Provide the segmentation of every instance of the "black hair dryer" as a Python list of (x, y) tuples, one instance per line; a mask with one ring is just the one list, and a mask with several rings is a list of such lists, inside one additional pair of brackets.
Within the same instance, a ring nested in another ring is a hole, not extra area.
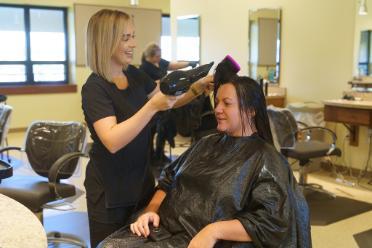
[(168, 95), (177, 96), (182, 94), (186, 92), (194, 82), (207, 75), (214, 63), (215, 62), (210, 62), (212, 63), (207, 64), (185, 71), (179, 70), (171, 72), (160, 80), (160, 89), (163, 94)]

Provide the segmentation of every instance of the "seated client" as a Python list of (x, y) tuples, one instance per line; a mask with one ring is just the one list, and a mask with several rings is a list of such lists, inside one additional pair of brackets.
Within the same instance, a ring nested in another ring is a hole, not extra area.
[[(157, 189), (150, 203), (133, 223), (110, 236), (102, 243), (102, 247), (176, 247), (311, 247), (309, 216), (308, 207), (286, 160), (274, 149), (266, 108), (264, 95), (257, 82), (248, 77), (239, 77), (235, 75), (224, 82), (216, 82), (215, 111), (219, 133), (205, 137), (198, 141), (177, 159), (163, 170)], [(153, 226), (168, 230), (172, 236), (157, 242), (147, 238)], [(116, 246), (109, 246), (110, 242), (114, 242)]]

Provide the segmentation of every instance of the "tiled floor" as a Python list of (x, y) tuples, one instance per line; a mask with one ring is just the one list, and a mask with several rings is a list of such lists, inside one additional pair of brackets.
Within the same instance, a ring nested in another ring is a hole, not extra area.
[[(325, 226), (312, 226), (312, 237), (313, 247), (318, 248), (326, 248), (330, 247), (345, 248), (353, 248), (358, 246), (352, 235), (358, 233), (368, 230), (372, 228), (372, 210), (341, 221)], [(47, 230), (55, 230), (73, 233), (80, 236), (88, 242), (89, 236), (86, 212), (86, 208), (85, 195), (83, 194), (72, 202), (76, 209), (72, 211), (66, 211), (45, 210), (45, 226)], [(349, 182), (356, 183), (355, 178), (344, 178), (347, 180), (343, 183), (337, 182), (335, 177), (331, 176), (329, 172), (318, 171), (310, 174), (308, 180), (311, 182), (320, 184), (326, 189), (340, 196), (367, 202), (372, 203), (372, 185), (367, 184), (368, 179), (363, 179), (359, 185), (351, 186)], [(79, 167), (75, 174), (68, 180), (72, 183), (78, 188), (84, 191), (83, 182), (85, 175), (85, 168), (87, 163), (87, 159), (83, 158)], [(190, 141), (186, 138), (178, 137), (176, 140), (176, 148), (172, 150), (172, 154), (176, 155), (181, 153), (186, 149)], [(10, 133), (8, 137), (10, 145), (23, 145), (24, 133)], [(14, 173), (28, 175), (33, 173), (29, 166), (16, 166)], [(26, 159), (26, 155), (19, 157), (18, 153), (14, 151), (11, 155), (22, 160)]]

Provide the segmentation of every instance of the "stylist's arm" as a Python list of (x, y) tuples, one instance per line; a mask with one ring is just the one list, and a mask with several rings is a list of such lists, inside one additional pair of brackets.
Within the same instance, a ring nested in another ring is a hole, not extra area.
[(172, 108), (176, 102), (178, 98), (173, 96), (167, 96), (163, 94), (159, 91), (135, 114), (130, 118), (120, 123), (117, 123), (115, 116), (111, 116), (101, 119), (97, 121), (93, 124), (95, 130), (98, 136), (107, 149), (113, 154), (126, 145), (136, 137), (143, 128), (144, 128), (154, 115), (155, 113)]

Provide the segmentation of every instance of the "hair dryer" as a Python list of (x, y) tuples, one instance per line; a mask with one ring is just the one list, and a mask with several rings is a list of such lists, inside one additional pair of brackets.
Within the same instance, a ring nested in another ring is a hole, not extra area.
[(171, 72), (160, 80), (160, 89), (163, 94), (168, 95), (178, 96), (186, 92), (190, 88), (191, 84), (195, 82), (201, 78), (206, 76), (211, 68), (215, 62), (210, 62), (212, 63), (207, 64), (185, 71), (179, 70)]

